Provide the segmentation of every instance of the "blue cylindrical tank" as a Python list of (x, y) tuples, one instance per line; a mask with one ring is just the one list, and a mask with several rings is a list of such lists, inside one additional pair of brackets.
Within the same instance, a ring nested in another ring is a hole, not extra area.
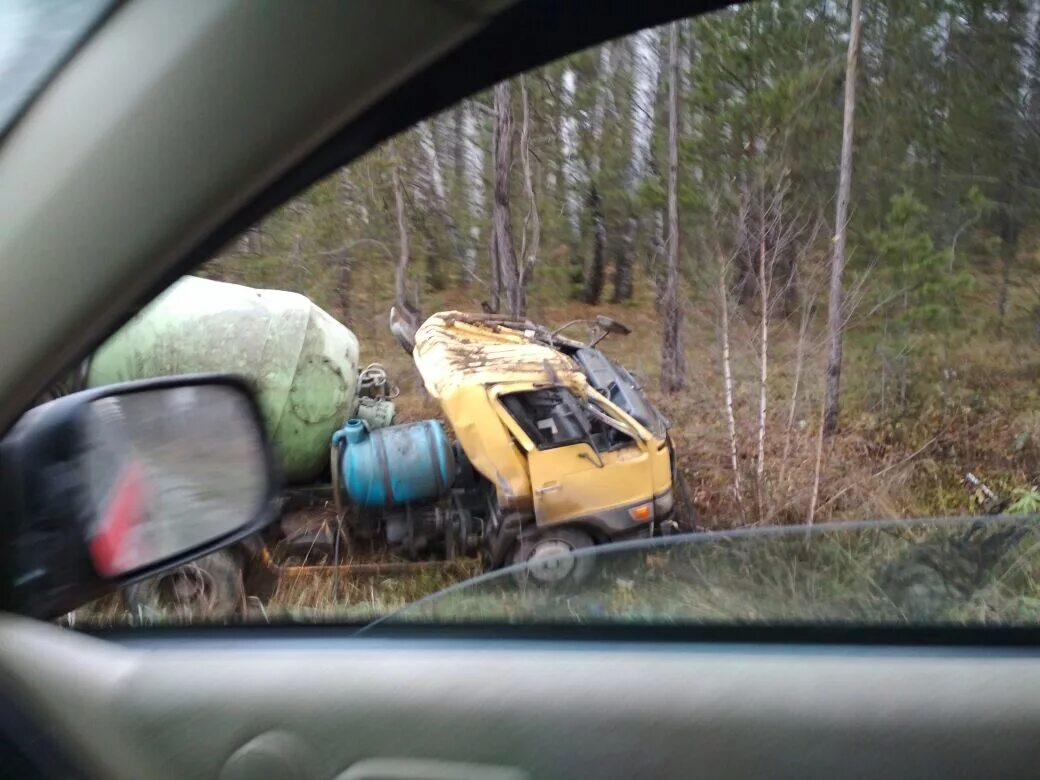
[(333, 435), (333, 445), (343, 447), (340, 465), (343, 486), (349, 502), (366, 507), (386, 507), (435, 499), (451, 487), (455, 474), (454, 454), (441, 423), (434, 420), (391, 426), (370, 431), (360, 419), (352, 418)]

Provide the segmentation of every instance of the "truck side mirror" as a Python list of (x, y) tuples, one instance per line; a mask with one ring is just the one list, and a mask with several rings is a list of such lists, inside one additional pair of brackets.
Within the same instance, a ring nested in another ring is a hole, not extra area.
[(601, 314), (596, 316), (593, 322), (592, 335), (589, 346), (594, 347), (608, 335), (612, 334), (619, 335), (630, 335), (631, 329), (610, 317)]
[(620, 335), (630, 335), (631, 329), (614, 319), (605, 315), (600, 314), (595, 317), (595, 324), (606, 333)]
[(0, 603), (0, 608), (42, 618), (56, 617), (101, 596), (234, 543), (266, 526), (278, 516), (279, 486), (274, 456), (265, 438), (259, 410), (248, 386), (239, 378), (221, 375), (194, 375), (119, 384), (71, 394), (30, 410), (0, 443)]

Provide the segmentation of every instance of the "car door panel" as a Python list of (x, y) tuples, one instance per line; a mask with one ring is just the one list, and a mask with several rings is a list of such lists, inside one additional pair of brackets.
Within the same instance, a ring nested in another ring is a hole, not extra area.
[(296, 632), (230, 632), (209, 641), (203, 628), (191, 639), (151, 639), (147, 630), (123, 645), (16, 618), (0, 618), (0, 667), (6, 690), (53, 728), (99, 777), (218, 778), (235, 752), (265, 734), (287, 734), (299, 747), (301, 778), (332, 778), (364, 761), (409, 761), (467, 765), (514, 772), (534, 778), (655, 777), (1012, 776), (1034, 768), (1040, 753), (1040, 658), (1034, 650), (939, 649), (639, 643), (347, 638), (330, 628)]

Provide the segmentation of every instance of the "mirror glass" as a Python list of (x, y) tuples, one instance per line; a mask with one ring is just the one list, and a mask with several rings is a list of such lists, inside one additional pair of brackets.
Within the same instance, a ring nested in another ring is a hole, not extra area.
[(244, 394), (227, 385), (213, 384), (150, 389), (92, 400), (85, 415), (84, 450), (81, 457), (82, 479), (91, 512), (90, 553), (97, 572), (106, 578), (128, 574), (227, 535), (253, 520), (266, 501), (269, 475), (259, 425)]

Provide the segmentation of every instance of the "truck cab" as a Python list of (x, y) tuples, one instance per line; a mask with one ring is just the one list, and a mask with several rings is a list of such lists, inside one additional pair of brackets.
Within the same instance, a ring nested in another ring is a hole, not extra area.
[(592, 346), (557, 337), (539, 325), (445, 311), (431, 316), (417, 331), (413, 356), (428, 391), (437, 399), (468, 460), (483, 479), (495, 507), (490, 544), (495, 564), (526, 561), (580, 547), (650, 534), (670, 517), (673, 510), (671, 452), (666, 420), (646, 399), (632, 375)]
[(666, 440), (656, 440), (653, 434), (591, 387), (583, 398), (565, 386), (515, 388), (507, 385), (490, 388), (490, 395), (507, 416), (506, 425), (526, 455), (532, 490), (534, 519), (539, 527), (563, 523), (577, 523), (587, 527), (598, 539), (607, 540), (650, 534), (655, 521), (665, 520), (671, 510), (671, 478)]

